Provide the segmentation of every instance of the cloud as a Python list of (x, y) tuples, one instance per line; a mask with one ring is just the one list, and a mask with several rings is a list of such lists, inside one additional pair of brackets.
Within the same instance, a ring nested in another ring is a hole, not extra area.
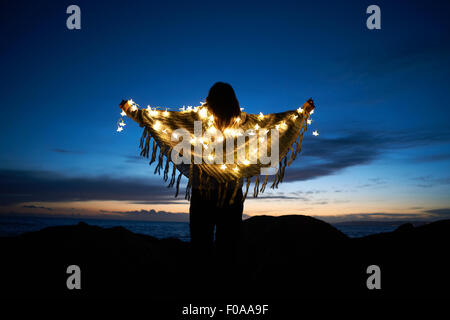
[(52, 152), (66, 154), (82, 154), (85, 152), (77, 151), (70, 150), (58, 148), (53, 148), (55, 149), (51, 149)]
[(438, 178), (429, 175), (427, 176), (420, 176), (412, 178), (411, 179), (411, 180), (416, 181), (416, 186), (424, 188), (429, 188), (434, 187), (440, 185), (446, 185), (450, 184), (450, 177)]
[(317, 218), (326, 221), (330, 223), (334, 223), (356, 221), (378, 221), (382, 222), (404, 221), (402, 222), (411, 221), (424, 222), (445, 219), (450, 219), (450, 208), (440, 208), (438, 209), (432, 209), (422, 210), (421, 212), (413, 213), (388, 213), (384, 212), (370, 213), (361, 213), (340, 215), (326, 216), (314, 216)]
[[(384, 154), (388, 152), (397, 150), (450, 142), (450, 130), (435, 131), (427, 130), (416, 130), (385, 132), (355, 131), (348, 130), (345, 134), (337, 137), (329, 138), (324, 138), (308, 139), (303, 142), (302, 151), (298, 157), (301, 158), (302, 168), (295, 161), (293, 166), (286, 169), (286, 174), (283, 181), (303, 181), (336, 174), (345, 169), (355, 166), (368, 164), (380, 158)], [(374, 180), (371, 184), (378, 184), (382, 182)]]
[(51, 208), (42, 206), (28, 205), (23, 205), (22, 208), (35, 209), (41, 209), (48, 210), (50, 211), (54, 209)]
[(442, 208), (438, 209), (434, 209), (426, 210), (425, 212), (435, 216), (443, 217), (445, 216), (446, 218), (450, 217), (450, 208)]
[[(142, 201), (165, 201), (174, 199), (175, 190), (167, 188), (162, 182), (157, 185), (152, 184), (143, 179), (121, 178), (114, 178), (106, 176), (88, 177), (71, 177), (49, 171), (17, 170), (5, 170), (0, 170), (0, 204), (4, 205), (35, 201), (44, 202), (77, 201), (103, 200)], [(183, 189), (179, 194), (184, 195)]]
[(119, 214), (123, 216), (123, 218), (150, 221), (165, 221), (180, 222), (184, 222), (189, 221), (189, 215), (186, 213), (177, 213), (162, 211), (148, 210), (140, 209), (142, 210), (126, 211), (115, 211), (99, 210), (99, 212), (104, 213), (108, 213)]

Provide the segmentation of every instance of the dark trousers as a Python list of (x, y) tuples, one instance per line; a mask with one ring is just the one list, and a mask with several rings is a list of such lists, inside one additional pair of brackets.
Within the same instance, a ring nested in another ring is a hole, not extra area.
[[(211, 192), (209, 196), (205, 194), (201, 194), (199, 190), (193, 188), (190, 203), (190, 225), (191, 245), (196, 254), (201, 258), (210, 258), (214, 251), (218, 259), (227, 264), (235, 262), (236, 257), (242, 219), (243, 207), (243, 196), (242, 189), (239, 189), (234, 199), (234, 203), (230, 205), (229, 200), (232, 194), (232, 189), (228, 192), (222, 208), (218, 206), (218, 192)], [(214, 246), (214, 228), (216, 228), (215, 241)]]

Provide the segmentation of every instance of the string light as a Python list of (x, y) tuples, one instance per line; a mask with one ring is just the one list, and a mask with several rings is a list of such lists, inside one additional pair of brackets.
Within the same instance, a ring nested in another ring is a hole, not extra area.
[(161, 123), (158, 121), (156, 121), (153, 125), (153, 129), (155, 130), (159, 130), (161, 127)]
[(198, 113), (199, 113), (200, 118), (202, 119), (206, 119), (207, 115), (207, 109), (205, 108), (201, 108)]
[(238, 172), (239, 170), (238, 166), (235, 166), (233, 169), (233, 171)]
[[(204, 102), (200, 102), (201, 106), (194, 107), (190, 106), (182, 106), (179, 110), (183, 112), (194, 112), (198, 113), (201, 119), (208, 119), (208, 132), (215, 134), (218, 130), (214, 125), (214, 116), (209, 114), (208, 110)], [(248, 130), (248, 135), (254, 136), (259, 129), (259, 142), (263, 143), (267, 141), (266, 137), (260, 135), (266, 135), (269, 131), (269, 129), (261, 128), (259, 124), (255, 124), (254, 129)], [(222, 132), (227, 136), (234, 136), (232, 137), (242, 136), (242, 130), (231, 128), (227, 128)], [(202, 144), (205, 149), (209, 148), (208, 143), (210, 143), (209, 139), (205, 140), (203, 137), (199, 138), (194, 137), (190, 139), (190, 143), (194, 145), (198, 142)], [(300, 107), (296, 110), (298, 114), (291, 114), (290, 116), (286, 116), (285, 119), (297, 120), (299, 114), (304, 113), (303, 107)], [(150, 116), (154, 117), (159, 115), (159, 110), (152, 108), (148, 105), (146, 110)], [(275, 130), (284, 130), (288, 128), (288, 126), (284, 120), (275, 125)], [(131, 98), (127, 102), (130, 106), (130, 111), (134, 112), (134, 111), (138, 110), (138, 106)], [(126, 124), (121, 117), (118, 122), (117, 132), (122, 132)], [(159, 121), (155, 121), (153, 125), (153, 130), (160, 130), (163, 124)], [(213, 139), (216, 141), (223, 142), (225, 138), (221, 135)], [(165, 117), (169, 117), (170, 115), (167, 108), (161, 113)], [(265, 116), (261, 111), (258, 116), (258, 120), (263, 120)], [(241, 116), (234, 119), (234, 123), (240, 123), (242, 120)], [(179, 139), (179, 134), (173, 132), (171, 136), (175, 139)], [(246, 159), (242, 162), (246, 166), (250, 165), (250, 160)], [(315, 129), (312, 133), (313, 136), (319, 136), (319, 132)], [(128, 114), (122, 110), (120, 114), (122, 118)], [(166, 134), (170, 133), (166, 127), (161, 131)], [(235, 166), (232, 170), (236, 172), (239, 172), (239, 167)], [(306, 124), (311, 125), (313, 121), (312, 119), (308, 119)], [(228, 167), (224, 164), (220, 168), (225, 171)], [(212, 161), (215, 157), (209, 154), (208, 159)], [(309, 113), (311, 116), (314, 112), (313, 108)], [(253, 154), (257, 154), (257, 151), (253, 149)], [(239, 109), (243, 111), (244, 107)]]
[(220, 168), (222, 169), (220, 170), (226, 170), (227, 168), (228, 167), (224, 164), (222, 164)]

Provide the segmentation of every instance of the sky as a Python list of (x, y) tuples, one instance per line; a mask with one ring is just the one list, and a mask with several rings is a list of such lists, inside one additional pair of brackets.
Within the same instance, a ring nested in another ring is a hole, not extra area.
[[(299, 108), (310, 96), (315, 100), (316, 108), (311, 127), (304, 139), (301, 155), (286, 171), (285, 181), (275, 190), (269, 190), (257, 199), (247, 198), (244, 211), (246, 215), (307, 214), (334, 221), (369, 219), (437, 219), (450, 217), (450, 76), (450, 3), (442, 1), (228, 1), (19, 1), (2, 1), (0, 11), (0, 49), (2, 136), (0, 143), (0, 213), (150, 219), (157, 214), (168, 219), (188, 211), (189, 203), (183, 198), (174, 198), (175, 189), (168, 189), (161, 176), (155, 176), (146, 159), (140, 158), (138, 144), (143, 129), (129, 120), (124, 132), (116, 133), (120, 100), (131, 98), (141, 105), (166, 106), (197, 105), (204, 100), (211, 85), (223, 80), (233, 86), (241, 105), (250, 113), (270, 113)], [(369, 30), (366, 26), (366, 7), (375, 3), (381, 8), (381, 30)], [(68, 30), (66, 7), (75, 3), (81, 8), (81, 30)], [(319, 137), (311, 136), (314, 129), (319, 131)]]

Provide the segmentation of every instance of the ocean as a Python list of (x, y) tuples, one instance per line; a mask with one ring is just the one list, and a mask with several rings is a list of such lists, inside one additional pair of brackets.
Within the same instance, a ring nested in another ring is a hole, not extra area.
[[(177, 238), (183, 241), (190, 241), (189, 230), (189, 226), (187, 222), (164, 222), (142, 221), (118, 220), (95, 219), (87, 218), (67, 218), (20, 216), (0, 216), (0, 237), (16, 236), (25, 232), (37, 231), (46, 227), (68, 225), (75, 225), (82, 221), (92, 225), (108, 228), (121, 226), (133, 232), (152, 236), (158, 238), (166, 238), (170, 237)], [(376, 222), (372, 223), (364, 222), (353, 222), (345, 223), (332, 224), (338, 229), (350, 237), (360, 237), (377, 233), (394, 231), (402, 222)]]

